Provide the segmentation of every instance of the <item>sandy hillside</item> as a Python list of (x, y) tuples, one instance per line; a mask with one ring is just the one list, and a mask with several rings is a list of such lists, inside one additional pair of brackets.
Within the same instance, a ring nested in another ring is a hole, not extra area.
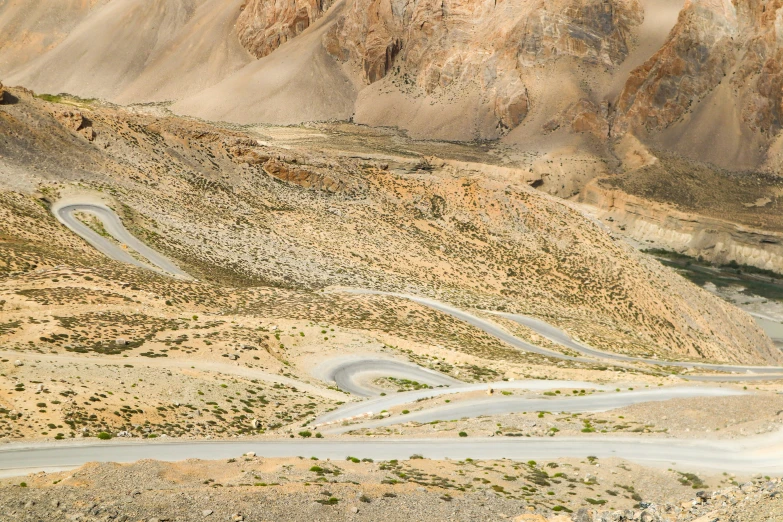
[[(250, 61), (251, 57), (239, 44), (234, 28), (241, 1), (200, 0), (163, 2), (156, 0), (135, 0), (128, 2), (107, 2), (99, 8), (78, 11), (79, 22), (60, 43), (36, 59), (5, 70), (7, 83), (24, 85), (37, 91), (56, 94), (63, 92), (74, 93), (86, 98), (100, 98), (120, 102), (145, 102), (177, 98), (200, 90), (220, 80)], [(0, 5), (0, 14), (5, 14)]]

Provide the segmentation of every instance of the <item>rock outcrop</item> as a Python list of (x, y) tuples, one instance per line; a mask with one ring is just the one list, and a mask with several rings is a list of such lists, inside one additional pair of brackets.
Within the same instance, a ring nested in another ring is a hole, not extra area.
[(55, 117), (63, 126), (76, 133), (82, 136), (89, 141), (94, 141), (96, 134), (92, 126), (92, 122), (79, 111), (75, 110), (66, 109), (64, 110), (58, 110), (53, 113)]
[(530, 109), (531, 102), (526, 84), (529, 80), (529, 68), (561, 58), (572, 58), (589, 65), (612, 66), (621, 63), (628, 54), (635, 28), (643, 21), (643, 9), (636, 0), (576, 0), (549, 2), (526, 0), (499, 3), (485, 0), (450, 0), (443, 2), (429, 1), (415, 4), (396, 0), (353, 0), (346, 7), (343, 15), (325, 38), (326, 49), (338, 60), (356, 65), (369, 85), (391, 75), (402, 90), (416, 90), (428, 95), (437, 95), (448, 89), (477, 88), (487, 100), (501, 131), (516, 127), (524, 120)]
[(699, 257), (716, 264), (735, 263), (780, 272), (783, 265), (783, 234), (751, 228), (715, 218), (679, 211), (666, 204), (651, 201), (614, 189), (602, 186), (599, 178), (589, 183), (580, 195), (580, 201), (596, 208), (599, 215), (607, 224), (633, 239), (649, 246), (682, 253), (694, 258)]
[(0, 84), (0, 104), (3, 104), (5, 101), (5, 90), (3, 85), (1, 81)]
[[(758, 166), (764, 159), (763, 154), (783, 126), (783, 2), (754, 0), (693, 0), (687, 4), (666, 44), (642, 66), (633, 71), (618, 101), (618, 117), (614, 129), (616, 135), (630, 131), (656, 134), (678, 126), (683, 128), (671, 131), (670, 142), (698, 134), (707, 135), (717, 127), (724, 126), (731, 129), (724, 140), (691, 138), (687, 144), (692, 156), (743, 168)], [(725, 142), (729, 147), (738, 149), (731, 157), (720, 151)], [(756, 156), (743, 149), (763, 149), (762, 156)], [(717, 156), (711, 148), (719, 149)]]
[(237, 31), (241, 43), (255, 58), (260, 58), (269, 54), (282, 44), (300, 34), (327, 11), (332, 4), (332, 0), (292, 0), (281, 2), (268, 0), (248, 0), (241, 7), (242, 11), (237, 21)]
[(307, 168), (294, 165), (274, 159), (271, 159), (263, 165), (263, 170), (271, 176), (280, 180), (300, 186), (304, 188), (320, 190), (331, 193), (343, 192), (349, 189), (349, 184), (345, 181), (327, 173), (320, 172), (316, 169)]

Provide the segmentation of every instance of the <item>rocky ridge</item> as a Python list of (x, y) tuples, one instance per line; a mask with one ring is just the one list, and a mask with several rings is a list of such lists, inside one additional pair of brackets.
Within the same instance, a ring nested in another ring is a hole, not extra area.
[(371, 84), (391, 75), (402, 85), (429, 95), (437, 95), (454, 90), (475, 88), (483, 101), (482, 108), (493, 116), (496, 125), (491, 129), (484, 129), (485, 137), (495, 137), (519, 125), (527, 115), (531, 102), (527, 85), (531, 67), (562, 58), (574, 59), (589, 66), (611, 67), (621, 63), (628, 54), (634, 30), (643, 20), (643, 11), (637, 0), (539, 2), (527, 0), (503, 2), (458, 0), (438, 3), (428, 2), (414, 4), (384, 0), (352, 0), (325, 38), (326, 49), (338, 60), (355, 64), (361, 70), (365, 81)]

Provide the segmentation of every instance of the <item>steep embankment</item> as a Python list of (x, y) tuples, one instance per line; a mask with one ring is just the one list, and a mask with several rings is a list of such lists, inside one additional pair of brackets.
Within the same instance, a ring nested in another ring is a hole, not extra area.
[(703, 215), (679, 211), (669, 205), (638, 197), (605, 185), (600, 178), (589, 183), (580, 195), (580, 200), (596, 209), (599, 218), (613, 228), (651, 248), (660, 248), (685, 254), (692, 257), (702, 257), (708, 261), (719, 264), (735, 263), (781, 272), (783, 265), (783, 234), (754, 228)]

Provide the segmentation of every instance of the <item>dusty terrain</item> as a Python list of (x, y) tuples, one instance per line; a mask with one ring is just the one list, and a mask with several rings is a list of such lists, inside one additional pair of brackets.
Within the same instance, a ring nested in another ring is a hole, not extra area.
[(131, 465), (91, 464), (70, 473), (40, 473), (26, 478), (21, 487), (19, 481), (1, 480), (2, 515), (8, 520), (24, 520), (32, 515), (52, 520), (293, 520), (425, 520), (511, 520), (523, 522), (555, 522), (606, 520), (690, 521), (715, 520), (771, 521), (782, 513), (780, 479), (701, 475), (662, 470), (653, 471), (615, 459), (562, 459), (557, 461), (518, 463), (510, 461), (434, 461), (419, 459), (400, 461), (321, 460), (314, 456), (291, 459), (267, 459), (250, 455), (238, 456), (227, 461), (190, 461), (173, 464), (146, 461)]

